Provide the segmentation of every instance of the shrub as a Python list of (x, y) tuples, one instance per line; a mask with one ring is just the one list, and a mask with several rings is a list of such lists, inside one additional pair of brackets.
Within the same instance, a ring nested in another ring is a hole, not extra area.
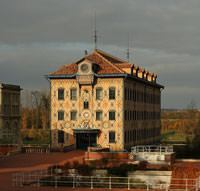
[(65, 175), (68, 175), (69, 171), (70, 167), (71, 169), (71, 164), (72, 163), (68, 162), (66, 163), (65, 163), (63, 167), (63, 171)]
[(162, 166), (162, 168), (161, 166), (159, 170), (162, 171), (168, 171), (170, 169), (166, 166)]
[(125, 177), (129, 174), (128, 173), (127, 169), (122, 168), (124, 167), (118, 166), (120, 167), (113, 167), (108, 169), (108, 174), (111, 175), (123, 177)]
[(108, 159), (106, 158), (102, 158), (101, 161), (103, 165), (104, 168), (107, 167), (108, 163)]
[(141, 170), (146, 170), (149, 164), (147, 161), (140, 161), (138, 165), (138, 169)]
[(80, 163), (76, 160), (74, 161), (73, 162), (73, 168), (76, 169), (78, 168), (79, 164)]
[(83, 176), (90, 176), (92, 174), (92, 170), (94, 170), (88, 165), (84, 164), (80, 164), (77, 169), (78, 173)]
[(90, 166), (92, 169), (96, 169), (97, 167), (97, 161), (95, 160), (96, 161), (92, 161), (90, 162)]

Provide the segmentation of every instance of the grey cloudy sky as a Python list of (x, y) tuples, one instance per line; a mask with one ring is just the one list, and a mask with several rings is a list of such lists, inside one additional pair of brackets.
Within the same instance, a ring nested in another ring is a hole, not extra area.
[(57, 69), (64, 64), (69, 64), (83, 56), (86, 48), (90, 54), (93, 50), (94, 13), (96, 12), (97, 28), (99, 37), (98, 48), (126, 60), (126, 51), (129, 38), (131, 50), (131, 61), (138, 65), (158, 74), (158, 81), (165, 86), (162, 97), (162, 107), (169, 108), (185, 108), (194, 99), (198, 108), (199, 107), (200, 85), (199, 86), (200, 58), (200, 0), (13, 0), (0, 0), (0, 81), (5, 83), (20, 84), (23, 89), (49, 89), (49, 84), (43, 76)]

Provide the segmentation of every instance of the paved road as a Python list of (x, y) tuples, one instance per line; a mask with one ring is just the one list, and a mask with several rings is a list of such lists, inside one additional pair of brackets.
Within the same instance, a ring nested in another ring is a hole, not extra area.
[(42, 153), (44, 154), (38, 153), (33, 153), (19, 154), (12, 156), (8, 156), (0, 158), (0, 191), (11, 191), (12, 189), (12, 173), (17, 172), (35, 170), (48, 167), (49, 166), (56, 164), (63, 164), (67, 162), (71, 162), (75, 160), (82, 162), (84, 155), (84, 151), (70, 151), (72, 152), (62, 153)]

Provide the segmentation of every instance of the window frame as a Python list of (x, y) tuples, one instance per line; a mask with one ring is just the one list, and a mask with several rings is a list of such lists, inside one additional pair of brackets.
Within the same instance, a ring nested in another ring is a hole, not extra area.
[(65, 142), (64, 137), (64, 131), (60, 130), (58, 130), (58, 144), (63, 144)]
[[(116, 88), (114, 87), (109, 87), (109, 100), (115, 100), (116, 98)], [(114, 95), (112, 91), (114, 90)]]
[[(109, 120), (116, 120), (115, 112), (116, 114), (116, 112), (112, 110), (113, 111), (109, 111)], [(115, 113), (114, 114), (113, 116), (112, 115), (111, 113)], [(114, 118), (111, 118), (113, 117), (114, 116)]]
[(84, 101), (83, 108), (85, 109), (89, 109), (89, 102), (88, 101)]
[[(63, 121), (64, 120), (64, 111), (63, 110), (60, 110), (58, 111), (58, 121)], [(61, 117), (61, 116), (63, 116)], [(62, 115), (61, 115), (62, 114)]]
[[(64, 88), (58, 88), (58, 100), (64, 100)], [(60, 91), (62, 91), (62, 94), (60, 94)]]
[[(103, 112), (99, 110), (97, 111), (96, 112), (96, 121), (102, 121)], [(100, 117), (101, 115), (100, 119), (97, 119), (97, 113), (101, 113), (101, 114)]]
[[(70, 91), (70, 100), (77, 100), (77, 88), (71, 88)], [(74, 92), (72, 91), (75, 91), (75, 95), (73, 95)]]
[(109, 143), (116, 143), (116, 140), (115, 131), (109, 131)]
[[(96, 88), (96, 101), (97, 100), (102, 100), (103, 98), (103, 89), (100, 87)], [(100, 96), (97, 96), (98, 95), (97, 92), (98, 91), (102, 92), (100, 94)]]
[[(77, 119), (77, 111), (74, 110), (70, 112), (70, 120), (72, 121), (76, 121)], [(72, 114), (75, 113), (75, 119), (74, 119)]]

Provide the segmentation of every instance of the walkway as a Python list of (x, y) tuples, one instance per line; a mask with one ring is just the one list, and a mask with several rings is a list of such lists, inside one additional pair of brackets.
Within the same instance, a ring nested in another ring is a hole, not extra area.
[(3, 191), (11, 191), (12, 189), (12, 173), (16, 172), (25, 171), (36, 170), (50, 166), (56, 164), (63, 164), (67, 162), (71, 162), (75, 160), (82, 162), (84, 155), (84, 151), (70, 151), (72, 152), (62, 153), (31, 153), (19, 154), (12, 156), (8, 156), (0, 158), (0, 190)]

